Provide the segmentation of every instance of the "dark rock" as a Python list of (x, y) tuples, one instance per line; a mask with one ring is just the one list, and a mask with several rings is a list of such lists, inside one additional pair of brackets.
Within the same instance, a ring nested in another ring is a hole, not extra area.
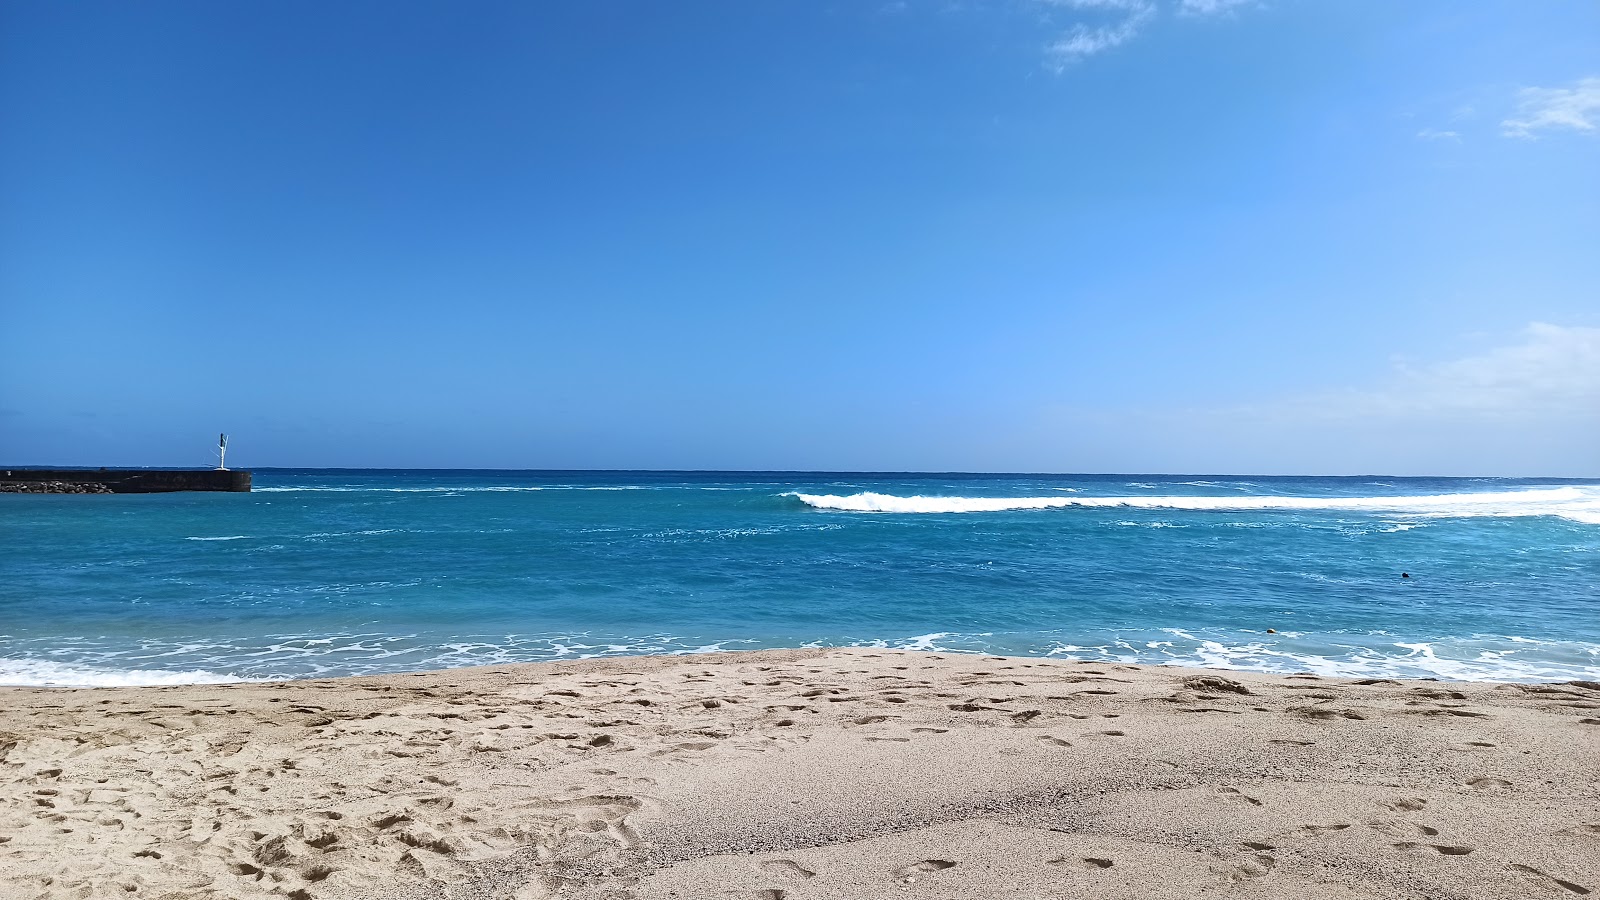
[(114, 492), (107, 484), (95, 482), (42, 481), (32, 482), (0, 481), (0, 493), (65, 494), (109, 494)]

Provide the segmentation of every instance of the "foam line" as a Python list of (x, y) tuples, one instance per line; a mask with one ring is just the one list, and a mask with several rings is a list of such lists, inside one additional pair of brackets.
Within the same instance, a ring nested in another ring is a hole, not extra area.
[(1010, 497), (957, 497), (899, 496), (868, 492), (842, 496), (786, 492), (812, 508), (858, 512), (909, 513), (970, 513), (1054, 509), (1074, 507), (1242, 511), (1269, 510), (1338, 511), (1386, 513), (1439, 517), (1493, 517), (1556, 516), (1588, 524), (1600, 524), (1600, 490), (1574, 487), (1561, 487), (1492, 492), (1399, 496), (1330, 497), (1246, 496)]
[(103, 668), (34, 659), (0, 658), (0, 685), (66, 687), (160, 686), (197, 684), (218, 684), (260, 679), (245, 678), (206, 670), (175, 671)]

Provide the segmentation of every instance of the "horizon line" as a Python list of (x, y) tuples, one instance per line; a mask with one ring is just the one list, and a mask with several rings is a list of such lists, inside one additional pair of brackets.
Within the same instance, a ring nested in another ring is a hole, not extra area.
[[(562, 473), (607, 474), (707, 474), (905, 476), (1124, 477), (1265, 478), (1356, 478), (1527, 479), (1600, 480), (1600, 475), (1560, 475), (1546, 474), (1526, 475), (1450, 474), (1408, 475), (1376, 472), (1340, 474), (1316, 473), (1122, 472), (983, 471), (977, 470), (801, 469), (637, 468), (577, 468), (429, 467), (311, 466), (260, 466), (256, 467), (232, 467), (226, 471), (395, 472)], [(97, 471), (103, 469), (134, 469), (176, 471), (218, 471), (213, 467), (142, 465), (126, 466), (54, 465), (27, 464), (15, 465), (0, 464), (0, 470), (31, 470), (44, 469)]]

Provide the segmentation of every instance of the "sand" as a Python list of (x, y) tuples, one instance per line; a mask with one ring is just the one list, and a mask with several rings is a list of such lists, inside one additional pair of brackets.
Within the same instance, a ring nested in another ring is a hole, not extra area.
[(683, 656), (494, 667), (366, 678), (170, 688), (0, 689), (0, 897), (421, 898), (1066, 898), (1070, 897), (1569, 898), (1600, 891), (1600, 683), (1528, 685), (1369, 681), (854, 649)]

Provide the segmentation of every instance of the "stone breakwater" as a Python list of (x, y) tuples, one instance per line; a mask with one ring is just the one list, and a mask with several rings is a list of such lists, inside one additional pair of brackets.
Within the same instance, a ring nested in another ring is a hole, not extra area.
[(92, 482), (47, 481), (35, 482), (0, 481), (0, 493), (63, 494), (108, 494), (113, 493), (112, 489), (104, 483)]
[(41, 469), (0, 469), (0, 485), (15, 486), (1, 489), (10, 492), (45, 493), (154, 493), (189, 491), (247, 492), (251, 490), (252, 473), (246, 470), (196, 469)]

